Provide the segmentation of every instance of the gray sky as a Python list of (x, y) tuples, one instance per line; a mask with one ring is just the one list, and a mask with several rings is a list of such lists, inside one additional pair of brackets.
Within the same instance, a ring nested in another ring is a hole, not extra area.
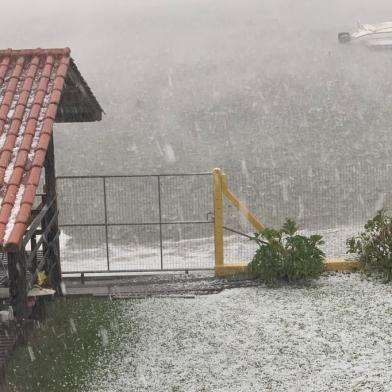
[[(69, 0), (65, 2), (43, 0), (25, 1), (2, 4), (2, 27), (1, 46), (14, 48), (70, 46), (76, 63), (107, 113), (100, 124), (57, 125), (55, 134), (58, 166), (60, 173), (83, 172), (96, 173), (207, 170), (216, 165), (240, 167), (243, 160), (249, 159), (249, 150), (264, 157), (249, 162), (248, 166), (320, 163), (330, 160), (341, 160), (352, 151), (353, 140), (359, 145), (351, 158), (371, 152), (381, 157), (390, 154), (386, 147), (392, 140), (386, 129), (391, 120), (386, 103), (390, 89), (385, 84), (391, 64), (390, 54), (375, 54), (341, 46), (337, 42), (337, 33), (355, 27), (356, 22), (371, 23), (392, 19), (392, 2), (385, 0), (193, 0), (127, 0)], [(378, 116), (369, 114), (370, 102), (377, 101)], [(83, 154), (77, 154), (81, 142), (86, 147)], [(309, 138), (313, 138), (316, 148), (308, 148)], [(369, 138), (369, 130), (373, 135), (376, 130), (381, 137)], [(174, 151), (174, 159), (166, 153), (169, 149)], [(102, 158), (110, 153), (109, 161)]]

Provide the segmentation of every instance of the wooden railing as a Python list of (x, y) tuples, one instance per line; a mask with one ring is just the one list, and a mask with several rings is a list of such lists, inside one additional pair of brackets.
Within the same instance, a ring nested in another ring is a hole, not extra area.
[(50, 286), (56, 289), (57, 293), (61, 295), (61, 278), (60, 255), (59, 242), (58, 215), (56, 199), (54, 198), (47, 200), (47, 195), (42, 195), (42, 202), (38, 208), (33, 211), (33, 218), (28, 227), (18, 250), (14, 252), (7, 252), (9, 278), (10, 296), (11, 302), (14, 308), (16, 318), (20, 321), (27, 316), (27, 301), (28, 293), (36, 282), (39, 272), (44, 271), (48, 277)]

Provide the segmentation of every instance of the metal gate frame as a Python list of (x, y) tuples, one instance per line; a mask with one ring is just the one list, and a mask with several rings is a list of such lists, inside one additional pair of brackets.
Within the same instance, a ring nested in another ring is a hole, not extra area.
[[(199, 267), (193, 268), (183, 267), (185, 268), (164, 268), (163, 241), (162, 228), (166, 225), (184, 225), (189, 224), (193, 225), (204, 224), (214, 224), (214, 215), (213, 211), (206, 211), (206, 220), (182, 221), (176, 221), (164, 222), (162, 219), (162, 190), (161, 179), (165, 177), (196, 177), (208, 176), (213, 184), (213, 173), (209, 172), (203, 173), (182, 173), (139, 175), (96, 175), (74, 176), (60, 176), (56, 177), (56, 181), (71, 179), (102, 179), (103, 193), (104, 219), (104, 223), (100, 224), (88, 224), (84, 223), (60, 224), (59, 228), (74, 227), (105, 227), (105, 232), (106, 252), (107, 270), (62, 271), (62, 275), (86, 274), (131, 273), (144, 272), (155, 273), (173, 271), (212, 270), (215, 268), (213, 259), (210, 268)], [(108, 223), (108, 213), (107, 186), (106, 181), (110, 178), (157, 178), (158, 212), (158, 222), (134, 223)], [(116, 226), (140, 226), (143, 225), (157, 225), (159, 229), (160, 265), (160, 269), (111, 269), (110, 264), (109, 237), (109, 227)], [(213, 196), (211, 191), (211, 208), (213, 205)]]

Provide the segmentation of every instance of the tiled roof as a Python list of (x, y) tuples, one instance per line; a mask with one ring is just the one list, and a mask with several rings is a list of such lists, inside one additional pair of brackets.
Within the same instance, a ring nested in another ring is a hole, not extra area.
[(63, 49), (0, 50), (0, 247), (9, 251), (18, 249), (28, 224), (46, 154), (52, 135), (54, 121), (96, 121), (101, 119), (102, 110), (78, 71), (70, 55), (70, 48)]

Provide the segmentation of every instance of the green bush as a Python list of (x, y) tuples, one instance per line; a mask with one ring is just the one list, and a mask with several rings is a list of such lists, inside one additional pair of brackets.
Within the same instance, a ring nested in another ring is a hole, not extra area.
[(361, 262), (363, 271), (367, 273), (381, 273), (387, 281), (392, 281), (392, 217), (388, 216), (385, 209), (378, 211), (375, 217), (367, 222), (364, 227), (365, 230), (357, 236), (347, 240), (347, 244), (348, 248), (347, 253), (356, 254)]
[(312, 278), (317, 278), (323, 271), (323, 262), (326, 254), (318, 247), (324, 243), (320, 235), (312, 235), (308, 237), (297, 234), (297, 227), (294, 221), (287, 219), (281, 229), (277, 230), (267, 228), (262, 233), (258, 233), (252, 238), (259, 246), (252, 261), (249, 265), (251, 272), (257, 274), (259, 278), (268, 283), (287, 282), (294, 283), (298, 283), (306, 281)]

